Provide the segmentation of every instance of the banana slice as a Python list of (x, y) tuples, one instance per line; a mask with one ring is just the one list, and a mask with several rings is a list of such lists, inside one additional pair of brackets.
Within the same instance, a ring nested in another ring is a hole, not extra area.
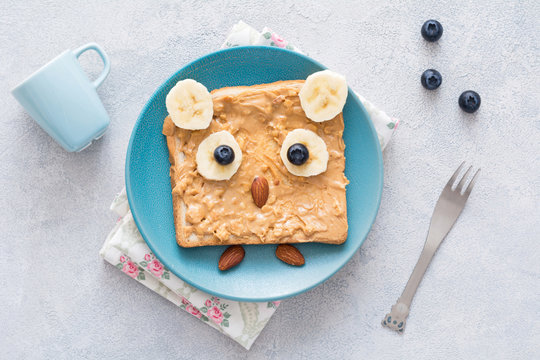
[(210, 135), (202, 141), (199, 145), (196, 156), (197, 169), (200, 174), (207, 179), (212, 180), (228, 180), (236, 173), (242, 161), (242, 152), (233, 135), (226, 131), (220, 131)]
[(311, 74), (306, 80), (299, 93), (301, 105), (308, 118), (316, 122), (321, 122), (333, 119), (337, 115), (342, 111), (346, 101), (348, 93), (348, 89), (345, 77), (329, 70), (325, 70)]
[(281, 148), (280, 155), (283, 162), (288, 171), (293, 175), (307, 177), (317, 175), (326, 171), (329, 155), (325, 141), (315, 133), (309, 130), (301, 129), (296, 129), (287, 134)]
[(185, 79), (177, 83), (169, 92), (166, 97), (166, 107), (168, 112), (176, 126), (183, 129), (192, 130), (206, 129), (209, 126), (213, 116), (213, 105), (212, 98), (206, 87), (200, 83), (192, 79)]

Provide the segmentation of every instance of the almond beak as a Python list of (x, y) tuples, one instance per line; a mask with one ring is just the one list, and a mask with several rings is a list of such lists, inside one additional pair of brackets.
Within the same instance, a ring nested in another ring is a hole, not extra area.
[(269, 185), (267, 180), (263, 177), (255, 177), (252, 183), (251, 188), (251, 192), (253, 200), (256, 206), (260, 208), (264, 206), (267, 201), (269, 194)]

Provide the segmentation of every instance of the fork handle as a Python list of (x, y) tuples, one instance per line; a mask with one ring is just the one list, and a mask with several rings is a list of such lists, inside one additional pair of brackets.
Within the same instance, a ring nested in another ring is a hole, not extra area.
[(418, 287), (440, 243), (434, 242), (431, 234), (428, 234), (428, 238), (406, 286), (396, 304), (391, 307), (391, 312), (386, 315), (381, 324), (401, 333), (403, 332), (409, 312), (410, 305)]
[(437, 249), (427, 245), (429, 245), (429, 241), (427, 241), (423, 249), (403, 292), (398, 301), (410, 307), (412, 300), (423, 277)]

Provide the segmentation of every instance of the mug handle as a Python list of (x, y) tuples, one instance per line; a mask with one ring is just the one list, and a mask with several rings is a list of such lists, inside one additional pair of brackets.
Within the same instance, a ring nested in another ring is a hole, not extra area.
[(104, 50), (100, 46), (95, 43), (88, 43), (73, 51), (74, 55), (78, 58), (83, 53), (88, 50), (93, 50), (97, 52), (101, 58), (104, 66), (103, 70), (99, 76), (92, 83), (95, 88), (98, 88), (108, 75), (110, 71), (110, 62), (108, 57)]

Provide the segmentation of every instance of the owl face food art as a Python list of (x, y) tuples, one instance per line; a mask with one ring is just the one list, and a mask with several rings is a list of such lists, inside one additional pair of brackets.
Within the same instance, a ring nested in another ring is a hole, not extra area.
[(166, 137), (171, 165), (170, 172), (177, 243), (184, 247), (243, 244), (285, 244), (309, 242), (340, 244), (347, 239), (346, 179), (343, 135), (344, 125), (342, 111), (347, 95), (347, 86), (343, 76), (327, 71), (313, 74), (305, 80), (292, 80), (258, 85), (220, 88), (209, 93), (203, 85), (192, 80), (182, 80), (171, 90), (165, 101), (169, 115), (164, 119), (163, 133)]

